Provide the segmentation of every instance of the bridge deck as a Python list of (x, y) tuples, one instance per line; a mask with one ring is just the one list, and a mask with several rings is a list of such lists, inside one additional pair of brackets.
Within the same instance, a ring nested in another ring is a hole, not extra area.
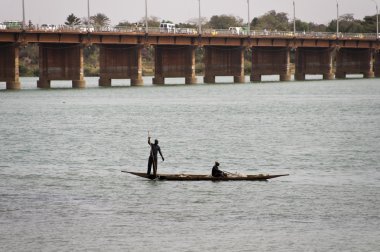
[(166, 33), (154, 32), (146, 34), (143, 32), (114, 32), (116, 31), (106, 32), (102, 31), (98, 32), (82, 32), (66, 30), (60, 31), (52, 31), (30, 30), (23, 31), (19, 30), (0, 30), (0, 42), (6, 42), (26, 44), (27, 43), (70, 43), (93, 44), (133, 44), (156, 45), (183, 45), (206, 46), (234, 46), (253, 47), (257, 46), (270, 47), (332, 47), (361, 48), (367, 48), (380, 49), (380, 40), (370, 34), (367, 36), (360, 34), (348, 34), (338, 38), (333, 34), (324, 34), (318, 35), (318, 33), (308, 34), (301, 33), (294, 35), (291, 33), (270, 33), (266, 34), (260, 33), (254, 33), (250, 36), (242, 35), (235, 35), (223, 33), (217, 34), (206, 33), (201, 35), (195, 34)]

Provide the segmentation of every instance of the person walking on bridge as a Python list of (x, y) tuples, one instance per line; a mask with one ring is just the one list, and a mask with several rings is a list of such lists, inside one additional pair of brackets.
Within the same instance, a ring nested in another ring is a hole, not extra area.
[(162, 159), (162, 161), (164, 161), (164, 157), (163, 156), (159, 144), (158, 146), (158, 141), (156, 138), (153, 145), (150, 140), (150, 136), (148, 136), (148, 144), (149, 144), (151, 148), (148, 163), (147, 175), (150, 175), (152, 164), (153, 166), (153, 176), (156, 177), (157, 175), (157, 169), (158, 165), (157, 158), (157, 153), (159, 153)]

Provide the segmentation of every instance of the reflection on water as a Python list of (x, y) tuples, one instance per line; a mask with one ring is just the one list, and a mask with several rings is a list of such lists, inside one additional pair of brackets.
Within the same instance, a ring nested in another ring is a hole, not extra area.
[[(379, 192), (380, 172), (380, 86), (377, 79), (355, 79), (335, 81), (278, 82), (269, 80), (263, 84), (231, 85), (232, 79), (220, 78), (217, 85), (184, 85), (181, 79), (168, 79), (169, 86), (152, 86), (149, 77), (143, 87), (129, 88), (129, 83), (124, 80), (115, 81), (113, 88), (101, 88), (97, 86), (97, 78), (87, 78), (87, 89), (71, 89), (71, 81), (53, 82), (51, 90), (38, 90), (35, 85), (37, 78), (22, 78), (22, 91), (0, 91), (0, 215), (2, 246), (3, 251), (73, 250), (78, 251), (253, 251), (376, 251), (380, 240)], [(147, 130), (159, 140), (166, 162), (159, 162), (159, 172), (172, 173), (209, 173), (215, 160), (219, 160), (222, 169), (232, 172), (249, 173), (289, 173), (290, 177), (284, 177), (265, 182), (169, 182), (149, 181), (119, 172), (123, 170), (145, 171), (148, 157)]]

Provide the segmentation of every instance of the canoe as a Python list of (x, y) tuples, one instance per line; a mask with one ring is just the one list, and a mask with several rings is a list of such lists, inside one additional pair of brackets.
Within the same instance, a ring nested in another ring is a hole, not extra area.
[(226, 177), (213, 177), (210, 175), (183, 174), (157, 174), (157, 178), (152, 175), (148, 175), (145, 173), (137, 172), (121, 171), (127, 173), (144, 178), (152, 180), (161, 180), (184, 181), (265, 181), (269, 179), (285, 176), (287, 176), (290, 174), (282, 174), (276, 175), (262, 174), (252, 175), (230, 174)]

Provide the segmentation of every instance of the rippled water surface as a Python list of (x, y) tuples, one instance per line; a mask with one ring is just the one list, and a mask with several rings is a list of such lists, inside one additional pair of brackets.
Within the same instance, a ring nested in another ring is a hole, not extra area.
[[(380, 79), (351, 79), (342, 81), (268, 82), (261, 84), (228, 84), (229, 79), (222, 79), (223, 84), (189, 86), (181, 84), (183, 80), (171, 80), (171, 85), (134, 87), (120, 83), (111, 88), (99, 88), (96, 83), (97, 79), (87, 78), (88, 88), (74, 91), (69, 82), (57, 82), (50, 91), (35, 89), (35, 78), (24, 78), (22, 91), (0, 91), (0, 250), (5, 251), (378, 251), (380, 242)], [(145, 171), (149, 152), (147, 141), (147, 131), (159, 140), (166, 162), (159, 162), (159, 173), (209, 173), (215, 159), (221, 163), (221, 168), (231, 172), (250, 173), (291, 174), (266, 182), (179, 182), (149, 181), (120, 172), (122, 170)]]

